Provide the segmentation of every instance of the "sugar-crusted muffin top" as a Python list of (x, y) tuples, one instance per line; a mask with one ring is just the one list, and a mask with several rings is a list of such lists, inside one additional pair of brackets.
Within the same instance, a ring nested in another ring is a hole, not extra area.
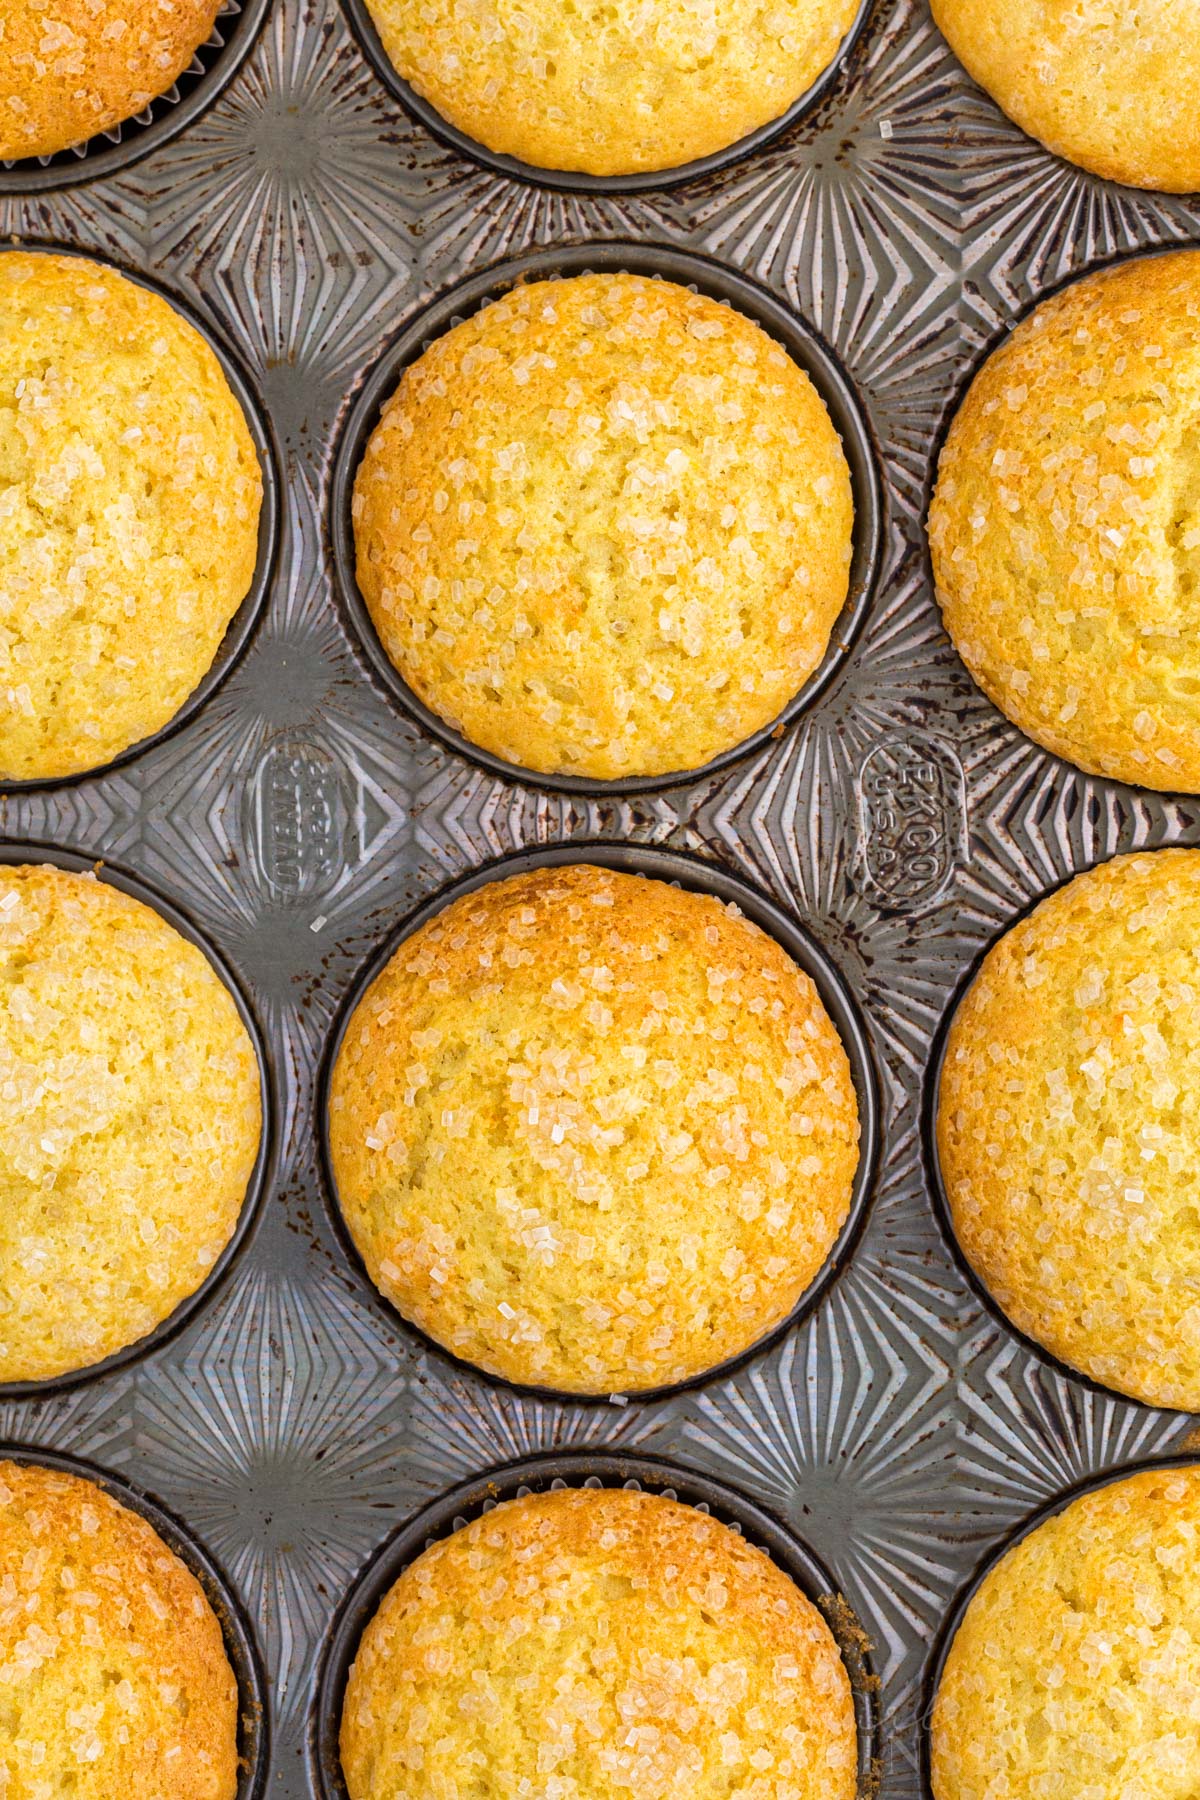
[(212, 33), (221, 0), (6, 0), (0, 25), (0, 160), (51, 155), (132, 118), (169, 89)]
[(582, 865), (500, 879), (456, 901), (402, 943), (349, 1020), (330, 1082), (329, 1145), (341, 1209), (372, 1279), (406, 1316), (453, 1352), (511, 1380), (600, 1393), (675, 1383), (745, 1350), (787, 1316), (826, 1260), (847, 1215), (858, 1156), (857, 1103), (846, 1052), (811, 980), (773, 939), (716, 900), (660, 882)]
[(1192, 649), (1200, 623), (1200, 457), (1195, 440), (1200, 411), (1200, 253), (1189, 251), (1136, 259), (1077, 282), (1040, 306), (983, 366), (954, 421), (940, 463), (929, 528), (936, 586), (948, 630), (972, 675), (996, 705), (1036, 741), (1086, 770), (1153, 788), (1200, 792), (1200, 690)]
[(1095, 1379), (1153, 1405), (1200, 1408), (1200, 850), (1168, 849), (1116, 859), (1076, 878), (1044, 901), (990, 950), (951, 1023), (940, 1087), (937, 1124), (938, 1154), (955, 1230), (966, 1256), (1010, 1319), (1054, 1353)]
[(1185, 193), (1200, 190), (1200, 61), (1194, 0), (1139, 0), (1135, 7), (1113, 0), (932, 0), (935, 19), (966, 68), (1016, 123), (1061, 156), (1105, 178), (1139, 187)]
[(784, 113), (833, 62), (857, 12), (857, 0), (696, 0), (682, 7), (657, 0), (586, 0), (568, 7), (553, 0), (525, 0), (521, 6), (474, 5), (471, 0), (434, 0), (417, 7), (400, 0), (367, 0), (382, 42), (393, 65), (450, 123), (492, 150), (539, 166), (608, 176), (670, 169), (723, 149)]
[(719, 1800), (735, 1792), (759, 1800), (853, 1800), (858, 1748), (849, 1679), (826, 1621), (789, 1578), (727, 1527), (686, 1505), (635, 1490), (585, 1489), (548, 1492), (507, 1502), (433, 1546), (404, 1571), (365, 1630), (348, 1683), (341, 1727), (341, 1757), (351, 1800), (431, 1800), (474, 1778), (493, 1800), (555, 1789), (588, 1800), (629, 1792), (657, 1800)]
[(238, 1696), (220, 1625), (200, 1583), (145, 1519), (119, 1503), (93, 1481), (40, 1466), (3, 1461), (0, 1465), (0, 1790), (25, 1800), (69, 1794), (73, 1800), (149, 1800), (234, 1800), (238, 1782)]
[(387, 654), (419, 698), (479, 746), (525, 768), (609, 779), (698, 767), (773, 721), (821, 662), (848, 590), (854, 516), (849, 471), (835, 427), (808, 376), (761, 327), (726, 306), (671, 282), (613, 273), (522, 285), (438, 338), (405, 372), (370, 440), (355, 481), (353, 506), (358, 581)]
[(147, 1334), (200, 1286), (235, 1230), (257, 1154), (262, 1124), (257, 1056), (231, 996), (206, 957), (154, 911), (102, 881), (44, 866), (0, 867), (0, 1364), (0, 1381), (43, 1379), (92, 1364)]
[(81, 257), (10, 250), (0, 253), (0, 779), (58, 778), (101, 765), (169, 722), (211, 666), (227, 627), (251, 584), (257, 559), (262, 477), (246, 421), (211, 348), (167, 301), (103, 265)]
[(1040, 1800), (1060, 1795), (1076, 1800), (1113, 1800), (1136, 1793), (1140, 1800), (1178, 1800), (1200, 1789), (1200, 1468), (1172, 1467), (1145, 1471), (1078, 1498), (1003, 1555), (971, 1599), (947, 1657), (932, 1716), (932, 1775), (935, 1800)]

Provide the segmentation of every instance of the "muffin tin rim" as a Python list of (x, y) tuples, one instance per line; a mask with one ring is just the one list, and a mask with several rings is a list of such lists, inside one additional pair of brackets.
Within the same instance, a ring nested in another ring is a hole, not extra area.
[(274, 1075), (265, 1032), (241, 976), (217, 944), (182, 905), (118, 861), (49, 842), (0, 839), (0, 867), (51, 866), (69, 873), (95, 874), (99, 880), (149, 907), (183, 938), (201, 952), (231, 998), (252, 1045), (257, 1066), (262, 1123), (259, 1144), (234, 1230), (202, 1282), (149, 1332), (97, 1362), (47, 1377), (0, 1383), (0, 1403), (49, 1399), (129, 1368), (173, 1341), (217, 1299), (256, 1235), (277, 1170), (279, 1143)]
[[(846, 670), (881, 586), (889, 515), (880, 452), (871, 416), (839, 354), (795, 308), (738, 268), (696, 251), (654, 241), (613, 238), (544, 246), (476, 271), (419, 306), (374, 356), (356, 382), (337, 425), (329, 486), (328, 529), (334, 586), (350, 639), (373, 684), (388, 702), (423, 733), (456, 756), (513, 786), (595, 799), (633, 797), (694, 785), (722, 774), (758, 754), (798, 723)], [(779, 713), (753, 733), (696, 768), (611, 778), (539, 771), (509, 761), (471, 741), (421, 700), (386, 654), (357, 581), (352, 502), (355, 478), (369, 439), (402, 374), (439, 337), (525, 282), (593, 273), (629, 273), (694, 289), (729, 307), (767, 333), (808, 376), (828, 412), (849, 469), (853, 499), (852, 556), (847, 597), (833, 625), (821, 661)]]
[(91, 1482), (127, 1509), (145, 1520), (200, 1584), (217, 1619), (238, 1690), (238, 1730), (239, 1776), (236, 1800), (263, 1800), (271, 1762), (271, 1709), (265, 1665), (254, 1627), (244, 1604), (218, 1558), (198, 1535), (158, 1498), (97, 1462), (51, 1445), (1, 1437), (0, 1458), (25, 1467), (42, 1467)]
[[(468, 870), (407, 912), (372, 951), (355, 974), (332, 1019), (322, 1052), (314, 1092), (319, 1171), (325, 1208), (337, 1244), (376, 1315), (461, 1372), (520, 1398), (586, 1407), (639, 1407), (703, 1388), (725, 1378), (781, 1342), (817, 1311), (852, 1261), (873, 1205), (883, 1139), (882, 1088), (872, 1028), (867, 1014), (839, 966), (810, 929), (740, 875), (691, 854), (657, 845), (595, 839), (563, 842), (508, 853)], [(731, 1357), (680, 1382), (664, 1383), (652, 1388), (596, 1393), (516, 1382), (457, 1355), (405, 1316), (378, 1288), (367, 1271), (340, 1206), (330, 1150), (329, 1099), (333, 1069), (351, 1019), (364, 996), (404, 942), (456, 900), (493, 883), (530, 870), (580, 865), (596, 866), (681, 886), (735, 904), (811, 977), (849, 1062), (859, 1117), (859, 1152), (847, 1215), (824, 1261), (789, 1313), (759, 1339)]]
[(70, 773), (31, 778), (0, 778), (0, 797), (62, 789), (110, 775), (161, 744), (195, 720), (244, 657), (266, 617), (278, 569), (284, 532), (284, 464), (270, 411), (239, 354), (226, 343), (222, 329), (210, 322), (190, 300), (181, 296), (156, 276), (134, 269), (104, 250), (28, 235), (0, 246), (0, 258), (10, 252), (67, 257), (98, 264), (158, 297), (197, 332), (215, 357), (244, 418), (261, 474), (262, 492), (255, 565), (251, 583), (220, 638), (210, 665), (176, 711), (161, 727), (100, 764)]
[(937, 1122), (941, 1082), (953, 1021), (992, 951), (1044, 903), (1083, 876), (1130, 856), (1142, 857), (1183, 850), (1200, 851), (1200, 846), (1180, 842), (1131, 848), (1074, 869), (1032, 897), (993, 932), (971, 958), (955, 984), (931, 1039), (920, 1104), (920, 1131), (922, 1156), (935, 1223), (956, 1268), (989, 1317), (1039, 1363), (1101, 1399), (1187, 1417), (1187, 1409), (1148, 1401), (1104, 1383), (1062, 1359), (1011, 1320), (971, 1264), (957, 1237), (937, 1145)]
[(489, 148), (448, 120), (401, 76), (386, 52), (365, 0), (341, 0), (341, 7), (355, 45), (383, 88), (436, 143), (487, 173), (507, 177), (530, 187), (588, 198), (634, 196), (666, 191), (719, 174), (769, 147), (803, 121), (831, 94), (866, 37), (877, 0), (859, 0), (855, 15), (830, 63), (782, 113), (721, 149), (670, 168), (607, 176), (543, 167)]
[[(572, 1448), (536, 1452), (467, 1477), (409, 1514), (370, 1551), (341, 1594), (318, 1653), (307, 1731), (310, 1772), (319, 1800), (349, 1800), (340, 1763), (339, 1732), (346, 1681), (365, 1627), (394, 1582), (433, 1542), (447, 1539), (474, 1518), (522, 1492), (594, 1487), (673, 1493), (679, 1501), (738, 1529), (746, 1542), (767, 1553), (774, 1566), (790, 1577), (821, 1614), (832, 1634), (851, 1686), (857, 1738), (857, 1800), (874, 1800), (881, 1770), (882, 1723), (878, 1684), (866, 1629), (822, 1558), (791, 1526), (737, 1486), (653, 1452)], [(821, 1605), (822, 1600), (840, 1602), (850, 1620)]]
[[(190, 90), (174, 103), (166, 102), (165, 95), (155, 95), (147, 106), (152, 109), (167, 105), (168, 110), (141, 125), (136, 114), (119, 123), (122, 138), (94, 151), (89, 147), (106, 139), (106, 131), (81, 141), (82, 155), (74, 145), (53, 153), (46, 165), (35, 155), (0, 164), (0, 198), (40, 195), (115, 176), (174, 139), (207, 111), (238, 73), (255, 44), (275, 0), (238, 0), (239, 12), (218, 14), (213, 29), (220, 29), (223, 20), (230, 21), (231, 33)], [(56, 162), (57, 157), (75, 157), (74, 162)], [(194, 55), (201, 55), (207, 45), (200, 45)]]
[(1077, 1500), (1131, 1477), (1156, 1470), (1200, 1468), (1200, 1450), (1184, 1450), (1144, 1458), (1092, 1472), (1050, 1495), (1008, 1529), (998, 1541), (991, 1542), (954, 1595), (937, 1628), (920, 1682), (921, 1702), (918, 1724), (918, 1756), (920, 1800), (937, 1800), (932, 1783), (932, 1722), (935, 1703), (952, 1645), (971, 1603), (985, 1581), (1011, 1551)]

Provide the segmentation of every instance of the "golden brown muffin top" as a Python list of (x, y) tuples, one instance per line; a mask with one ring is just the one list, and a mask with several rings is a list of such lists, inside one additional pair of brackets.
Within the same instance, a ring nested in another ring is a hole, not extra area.
[(1153, 788), (1200, 792), (1200, 683), (1192, 648), (1200, 625), (1200, 458), (1195, 439), (1200, 410), (1200, 253), (1188, 251), (1133, 260), (1075, 283), (1037, 309), (985, 363), (955, 418), (941, 459), (929, 527), (935, 578), (946, 625), (969, 670), (990, 698), (1030, 737), (1085, 770)]
[(935, 1800), (1039, 1800), (1059, 1795), (1076, 1800), (1185, 1800), (1200, 1790), (1200, 1468), (1149, 1469), (1078, 1498), (1004, 1554), (972, 1598), (948, 1654), (932, 1717), (932, 1775)]
[(1018, 125), (1059, 155), (1107, 179), (1139, 187), (1185, 193), (1200, 190), (1200, 44), (1194, 0), (1032, 0), (933, 0), (933, 16), (966, 68)]
[(395, 1583), (365, 1631), (349, 1680), (342, 1719), (341, 1755), (351, 1800), (433, 1800), (472, 1780), (493, 1800), (517, 1800), (557, 1777), (562, 1792), (590, 1800), (628, 1793), (650, 1800), (847, 1800), (856, 1793), (856, 1732), (849, 1680), (826, 1621), (789, 1578), (727, 1527), (686, 1505), (637, 1491), (580, 1489), (545, 1493), (507, 1502), (426, 1551)]
[(776, 941), (715, 899), (651, 880), (583, 865), (514, 875), (460, 898), (403, 942), (348, 1023), (330, 1084), (330, 1148), (341, 1209), (372, 1279), (404, 1314), (451, 1351), (511, 1380), (597, 1393), (673, 1384), (747, 1349), (787, 1316), (823, 1265), (847, 1215), (858, 1156), (858, 1110), (846, 1052), (812, 982)]
[(1169, 849), (1114, 860), (1076, 878), (1043, 902), (990, 950), (951, 1024), (941, 1082), (937, 1127), (939, 1158), (955, 1230), (968, 1260), (1012, 1321), (1076, 1369), (1150, 1404), (1200, 1409), (1200, 850)]
[(0, 25), (0, 161), (49, 155), (77, 144), (139, 114), (149, 102), (167, 91), (212, 33), (220, 0), (5, 0)]
[(206, 956), (149, 907), (95, 878), (43, 866), (0, 867), (0, 1353), (0, 1381), (43, 1379), (89, 1365), (146, 1335), (202, 1284), (238, 1224), (262, 1130), (258, 1058), (232, 998)]
[(13, 1800), (41, 1800), (68, 1794), (76, 1800), (234, 1800), (238, 1782), (238, 1696), (220, 1625), (199, 1582), (143, 1517), (125, 1508), (92, 1481), (39, 1466), (0, 1462), (0, 1791)]
[(528, 769), (609, 779), (698, 767), (773, 721), (820, 663), (848, 591), (853, 510), (849, 472), (836, 431), (808, 376), (762, 328), (726, 306), (671, 282), (613, 273), (522, 285), (438, 338), (405, 372), (370, 441), (356, 479), (353, 499), (358, 582), (388, 656), (423, 702), (482, 748)]
[(368, 0), (369, 9), (393, 66), (452, 124), (493, 151), (543, 167), (607, 176), (670, 169), (723, 149), (784, 113), (833, 62), (857, 12), (857, 0), (694, 0), (684, 6), (663, 0), (584, 0), (566, 7), (557, 0), (501, 0), (484, 8), (467, 0), (435, 0), (418, 7), (401, 0)]
[(229, 622), (251, 584), (257, 560), (262, 477), (246, 421), (213, 352), (196, 329), (163, 298), (101, 264), (82, 257), (10, 250), (0, 253), (0, 779), (57, 778), (101, 765), (169, 722), (211, 666)]

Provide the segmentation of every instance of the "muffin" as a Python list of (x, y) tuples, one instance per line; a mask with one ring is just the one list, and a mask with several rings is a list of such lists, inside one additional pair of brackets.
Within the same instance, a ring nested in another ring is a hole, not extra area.
[(687, 1505), (635, 1490), (586, 1488), (535, 1494), (505, 1503), (426, 1550), (395, 1582), (364, 1633), (347, 1685), (341, 1728), (341, 1758), (350, 1800), (431, 1800), (469, 1790), (496, 1800), (561, 1793), (589, 1800), (625, 1793), (665, 1800), (718, 1800), (737, 1793), (758, 1800), (854, 1800), (856, 1784), (856, 1732), (850, 1684), (833, 1638), (822, 1616), (784, 1573), (730, 1529)]
[(811, 980), (774, 940), (717, 900), (656, 881), (588, 866), (535, 869), (461, 896), (405, 940), (354, 1010), (337, 1054), (330, 1087), (329, 1149), (340, 1208), (372, 1280), (402, 1313), (451, 1352), (515, 1382), (597, 1394), (679, 1383), (747, 1349), (787, 1317), (825, 1262), (847, 1216), (858, 1155), (857, 1104), (846, 1053)]
[(220, 1626), (200, 1583), (141, 1516), (124, 1507), (93, 1481), (47, 1468), (4, 1461), (0, 1463), (0, 1792), (14, 1800), (41, 1800), (68, 1794), (75, 1800), (233, 1800), (238, 1786), (238, 1694)]
[(972, 1598), (949, 1650), (932, 1713), (931, 1763), (934, 1800), (1155, 1800), (1181, 1800), (1200, 1791), (1200, 1584), (1196, 1553), (1200, 1535), (1200, 1468), (1175, 1466), (1150, 1469), (1083, 1495), (1018, 1542), (991, 1569)]
[(0, 755), (0, 780), (60, 778), (102, 765), (168, 723), (211, 667), (230, 621), (250, 587), (256, 566), (262, 477), (246, 421), (211, 348), (165, 300), (101, 264), (76, 256), (12, 250), (0, 253)]
[(667, 281), (613, 273), (522, 285), (438, 338), (405, 372), (369, 442), (354, 484), (353, 516), (358, 583), (386, 653), (421, 701), (480, 748), (533, 771), (611, 779), (697, 768), (773, 721), (821, 662), (848, 591), (853, 515), (850, 476), (837, 432), (807, 375), (762, 328), (723, 304)]
[(1117, 0), (931, 0), (934, 18), (967, 70), (1014, 122), (1057, 154), (1104, 178), (1138, 187), (1185, 193), (1200, 189), (1200, 28), (1193, 0), (1139, 0), (1135, 7)]
[(720, 0), (707, 0), (682, 8), (657, 0), (630, 0), (565, 7), (556, 0), (527, 0), (520, 9), (472, 6), (449, 0), (414, 6), (407, 0), (366, 0), (387, 55), (399, 74), (449, 122), (488, 149), (542, 167), (605, 177), (668, 170), (719, 151), (784, 114), (834, 61), (855, 17), (859, 0)]
[(968, 669), (991, 700), (1031, 738), (1086, 771), (1153, 788), (1200, 792), (1200, 681), (1194, 663), (1195, 596), (1200, 580), (1200, 494), (1193, 439), (1200, 398), (1200, 253), (1187, 251), (1133, 260), (1080, 281), (1041, 305), (983, 365), (955, 419), (942, 455), (929, 526), (935, 581), (946, 625)]
[(6, 0), (0, 28), (0, 160), (49, 156), (131, 119), (171, 87), (212, 33), (221, 0)]
[(1200, 849), (1172, 849), (1119, 858), (1076, 878), (1045, 900), (990, 950), (950, 1025), (938, 1099), (936, 1148), (954, 1230), (967, 1259), (1010, 1320), (1055, 1355), (1099, 1382), (1151, 1405), (1200, 1411), (1200, 1223), (1194, 1173), (1200, 1161)]
[(235, 1231), (257, 1155), (261, 1131), (260, 1081), (256, 1053), (233, 1000), (206, 957), (154, 911), (96, 878), (42, 866), (0, 867), (0, 1177), (0, 1381), (42, 1380), (92, 1365), (148, 1334), (201, 1285)]

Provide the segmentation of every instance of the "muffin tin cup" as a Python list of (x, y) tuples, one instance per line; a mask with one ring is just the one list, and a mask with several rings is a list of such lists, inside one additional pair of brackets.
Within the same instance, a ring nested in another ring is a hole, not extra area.
[(234, 1266), (253, 1239), (275, 1166), (275, 1108), (266, 1047), (261, 1027), (240, 980), (228, 962), (184, 911), (148, 884), (119, 866), (101, 858), (43, 843), (0, 841), (0, 866), (47, 865), (72, 873), (96, 873), (106, 884), (148, 906), (185, 939), (202, 952), (229, 993), (251, 1041), (258, 1065), (262, 1126), (259, 1148), (235, 1230), (203, 1282), (170, 1313), (154, 1330), (96, 1363), (39, 1380), (0, 1382), (0, 1402), (48, 1398), (123, 1369), (164, 1347), (192, 1322), (223, 1287)]
[(1145, 1471), (1196, 1468), (1198, 1459), (1195, 1453), (1183, 1453), (1141, 1460), (1125, 1466), (1106, 1469), (1082, 1480), (1056, 1494), (1018, 1523), (999, 1543), (990, 1544), (979, 1564), (956, 1596), (937, 1634), (924, 1678), (920, 1718), (918, 1752), (921, 1800), (935, 1800), (932, 1783), (932, 1719), (934, 1706), (952, 1644), (971, 1603), (985, 1580), (1006, 1555), (1046, 1522), (1064, 1511), (1076, 1500)]
[(207, 109), (233, 78), (252, 48), (273, 0), (223, 0), (214, 30), (166, 94), (155, 98), (137, 115), (64, 150), (45, 156), (0, 161), (0, 195), (36, 194), (116, 174), (171, 140)]
[(0, 1440), (0, 1459), (29, 1467), (40, 1467), (89, 1480), (130, 1511), (144, 1518), (200, 1583), (222, 1629), (226, 1651), (237, 1682), (239, 1707), (238, 1744), (240, 1771), (236, 1800), (262, 1800), (267, 1782), (270, 1727), (268, 1688), (263, 1664), (252, 1627), (228, 1579), (211, 1553), (161, 1504), (137, 1488), (87, 1460), (37, 1445)]
[[(319, 1076), (317, 1100), (321, 1163), (329, 1216), (342, 1250), (384, 1316), (448, 1363), (507, 1391), (560, 1403), (584, 1405), (637, 1404), (658, 1401), (719, 1381), (782, 1340), (814, 1311), (849, 1262), (865, 1223), (878, 1165), (881, 1136), (880, 1087), (870, 1029), (841, 972), (813, 937), (775, 903), (726, 870), (684, 854), (655, 847), (611, 842), (580, 842), (515, 853), (484, 866), (446, 888), (419, 907), (387, 939), (356, 978), (337, 1015)], [(812, 979), (847, 1054), (858, 1104), (860, 1129), (859, 1156), (848, 1213), (826, 1260), (789, 1314), (761, 1338), (730, 1358), (683, 1381), (610, 1395), (517, 1383), (456, 1356), (391, 1305), (370, 1278), (340, 1208), (329, 1148), (329, 1092), (334, 1064), (355, 1009), (402, 944), (454, 902), (491, 884), (529, 871), (586, 864), (664, 881), (732, 903), (779, 944)]]
[(535, 1456), (501, 1467), (456, 1487), (399, 1528), (372, 1557), (350, 1589), (337, 1612), (321, 1658), (315, 1702), (310, 1718), (310, 1749), (314, 1787), (321, 1800), (349, 1800), (341, 1768), (338, 1739), (345, 1688), (363, 1630), (396, 1580), (432, 1543), (444, 1539), (504, 1501), (528, 1494), (570, 1488), (630, 1488), (662, 1495), (696, 1507), (739, 1532), (747, 1542), (763, 1550), (822, 1613), (833, 1634), (851, 1683), (858, 1741), (858, 1800), (871, 1800), (877, 1791), (880, 1765), (880, 1729), (878, 1683), (872, 1669), (867, 1638), (828, 1570), (813, 1551), (772, 1515), (738, 1491), (700, 1473), (663, 1460), (632, 1455), (570, 1452)]
[(856, 15), (833, 61), (783, 113), (718, 151), (671, 168), (608, 176), (542, 167), (490, 149), (455, 126), (401, 77), (389, 58), (364, 0), (342, 0), (343, 11), (366, 59), (391, 96), (443, 146), (490, 171), (537, 187), (589, 196), (620, 196), (667, 190), (721, 171), (769, 146), (812, 111), (839, 80), (866, 27), (875, 0), (860, 0)]
[(956, 1016), (990, 952), (1045, 901), (1088, 870), (1078, 868), (1031, 899), (1002, 926), (977, 953), (960, 980), (939, 1023), (931, 1045), (921, 1110), (922, 1149), (932, 1209), (940, 1232), (956, 1268), (989, 1317), (1039, 1363), (1104, 1400), (1115, 1398), (1127, 1404), (1148, 1405), (1114, 1386), (1107, 1385), (1063, 1360), (1011, 1320), (970, 1262), (958, 1238), (940, 1162), (937, 1143), (938, 1100), (950, 1033)]
[(103, 763), (74, 773), (31, 779), (5, 779), (0, 775), (0, 795), (59, 788), (111, 773), (175, 734), (194, 718), (235, 667), (255, 634), (270, 595), (279, 548), (282, 509), (279, 453), (267, 413), (245, 369), (210, 324), (187, 301), (153, 278), (122, 265), (106, 254), (83, 247), (25, 237), (8, 248), (79, 258), (101, 264), (166, 301), (201, 337), (213, 352), (245, 419), (257, 455), (263, 486), (255, 572), (249, 589), (232, 618), (207, 671), (176, 712), (162, 727)]
[[(663, 246), (610, 241), (535, 251), (472, 276), (416, 315), (376, 362), (354, 398), (337, 446), (331, 488), (330, 531), (335, 578), (352, 631), (364, 653), (371, 673), (392, 701), (425, 733), (462, 758), (511, 783), (589, 798), (628, 797), (705, 781), (760, 751), (793, 724), (818, 698), (844, 666), (869, 610), (882, 558), (886, 513), (875, 445), (866, 413), (837, 357), (811, 327), (759, 284), (702, 255)], [(420, 700), (387, 656), (357, 582), (352, 512), (353, 483), (369, 439), (402, 374), (438, 337), (521, 283), (588, 273), (623, 273), (667, 279), (729, 305), (765, 330), (806, 371), (829, 412), (850, 467), (854, 505), (853, 548), (848, 595), (820, 665), (774, 720), (698, 768), (605, 780), (586, 776), (539, 772), (507, 761), (473, 743)]]

